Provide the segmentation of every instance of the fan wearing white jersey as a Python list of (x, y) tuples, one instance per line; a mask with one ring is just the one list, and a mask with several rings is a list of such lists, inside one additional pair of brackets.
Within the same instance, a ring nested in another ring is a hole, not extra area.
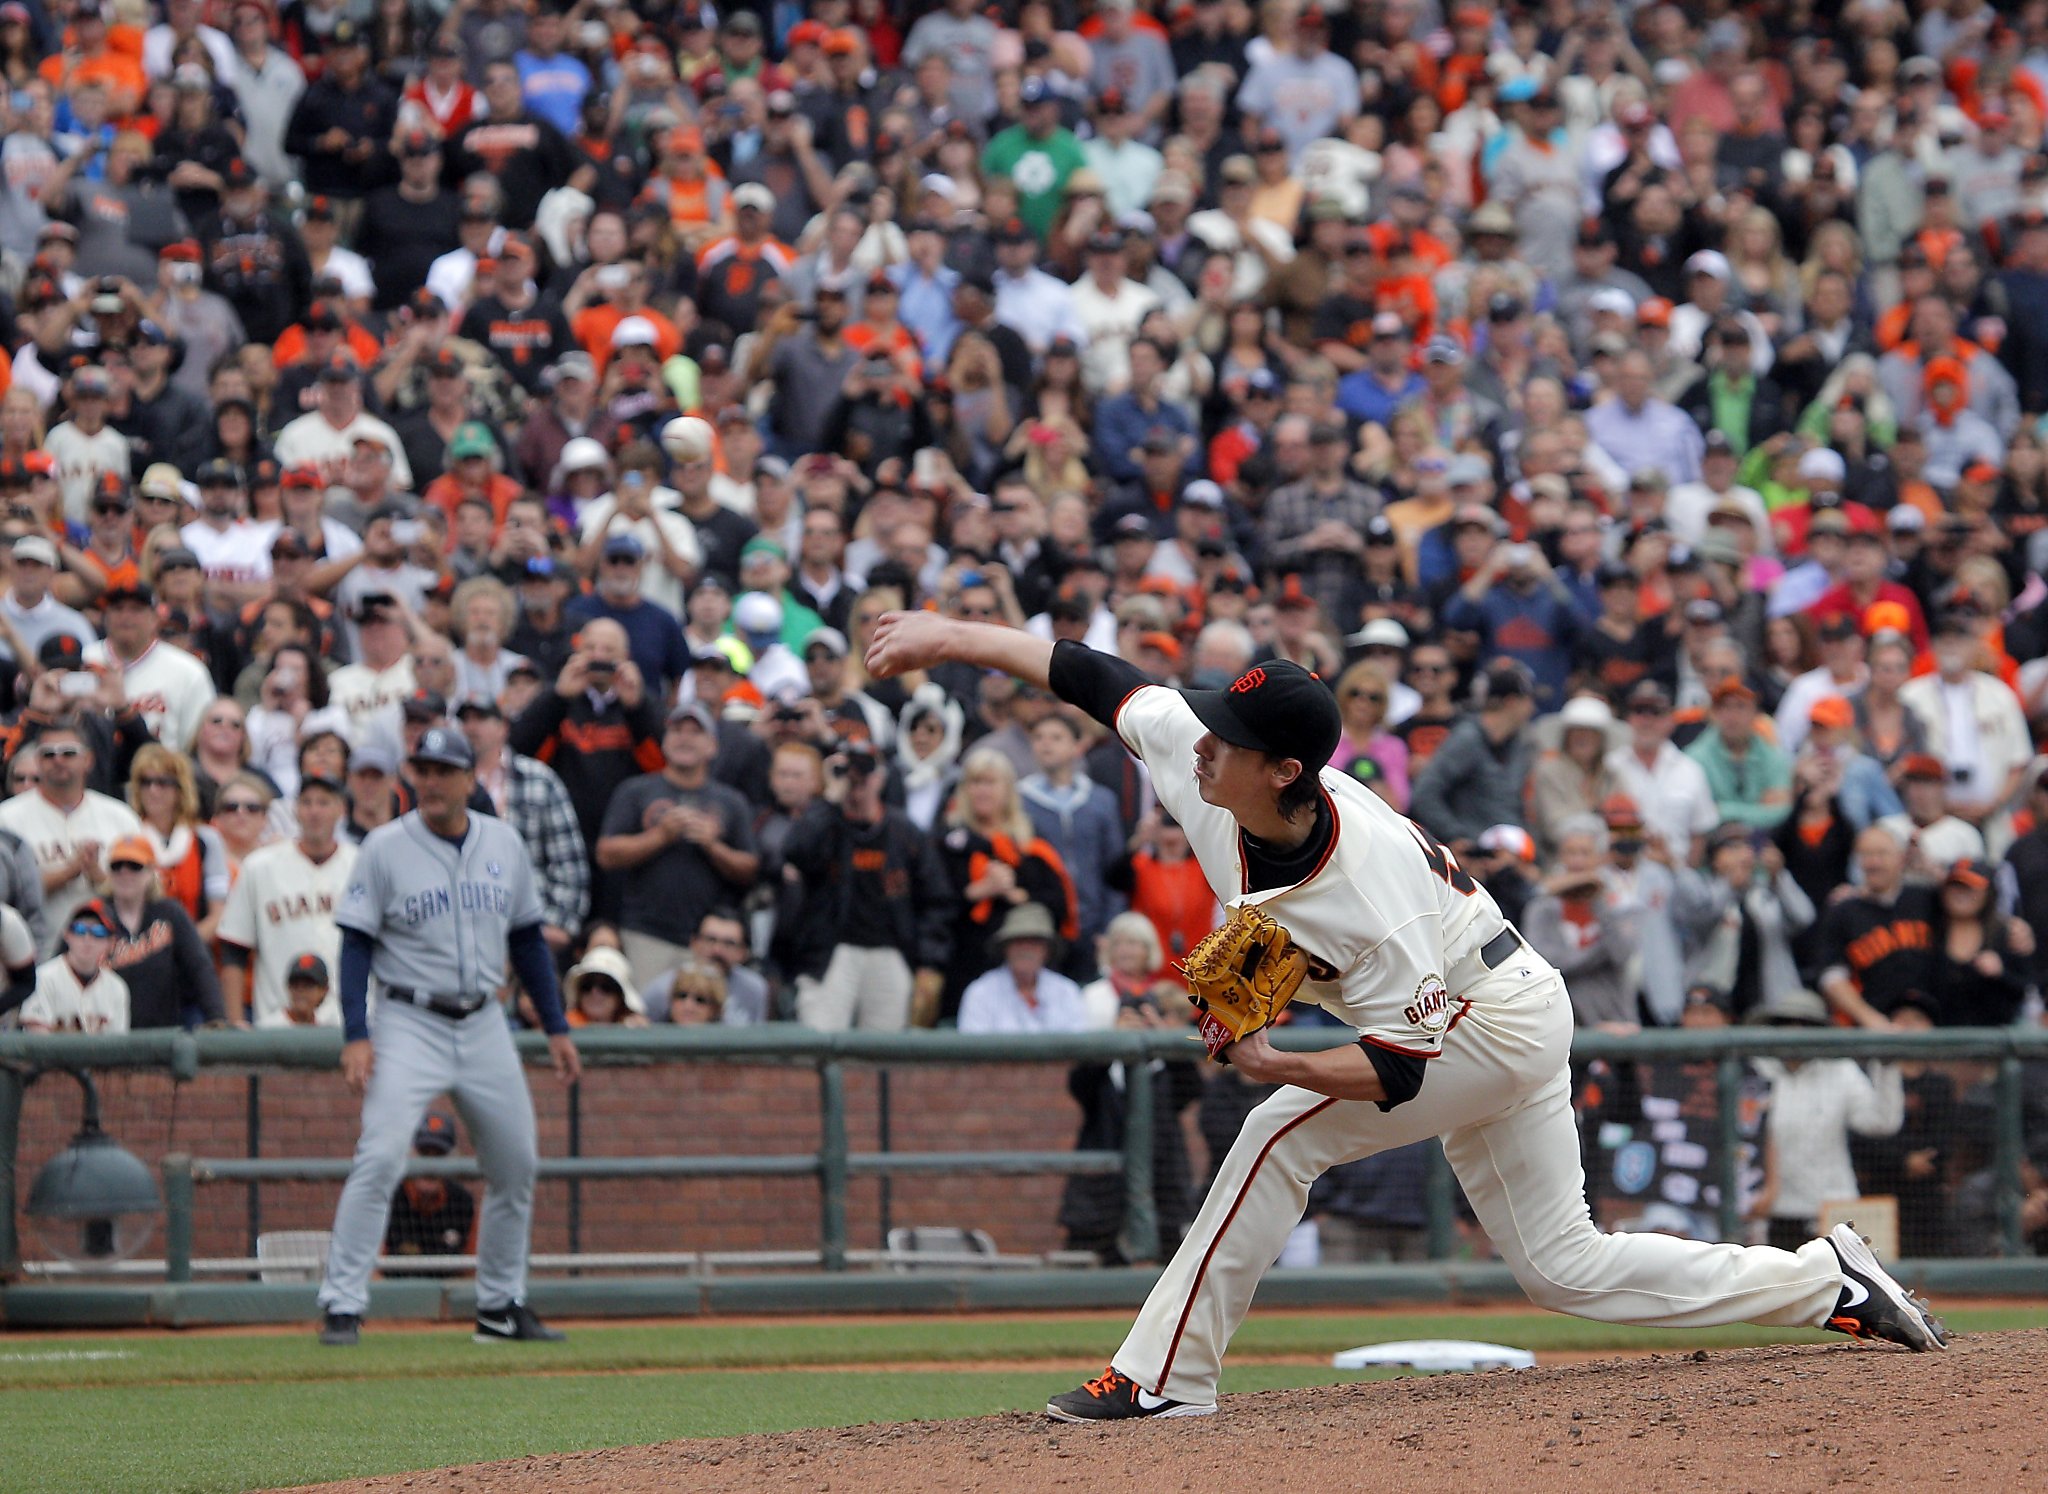
[(1006, 672), (1088, 710), (1146, 764), (1163, 806), (1183, 827), (1211, 886), (1227, 906), (1256, 905), (1283, 926), (1311, 961), (1304, 993), (1357, 1031), (1358, 1041), (1317, 1053), (1280, 1052), (1260, 1030), (1223, 1050), (1247, 1080), (1285, 1086), (1249, 1116), (1198, 1215), (1107, 1370), (1046, 1407), (1056, 1420), (1095, 1421), (1213, 1414), (1222, 1356), (1261, 1279), (1304, 1210), (1312, 1182), (1331, 1166), (1437, 1136), (1476, 1214), (1529, 1297), (1541, 1306), (1606, 1321), (1689, 1327), (1741, 1322), (1824, 1327), (1920, 1349), (1942, 1348), (1947, 1336), (1845, 1225), (1794, 1252), (1596, 1230), (1589, 1215), (1567, 1073), (1573, 1017), (1562, 977), (1530, 948), (1453, 857), (1362, 785), (1325, 767), (1341, 731), (1334, 697), (1312, 674), (1280, 661), (1252, 667), (1221, 691), (1156, 687), (1128, 663), (1068, 641), (1052, 645), (1016, 630), (919, 613), (884, 617), (866, 659), (878, 679), (951, 660)]
[[(336, 838), (348, 806), (345, 786), (332, 778), (302, 777), (295, 800), (298, 838), (261, 847), (247, 856), (226, 903), (218, 933), (223, 955), (222, 983), (229, 1020), (237, 1026), (280, 1027), (293, 1025), (288, 985), (291, 970), (302, 955), (314, 954), (334, 968), (339, 964), (341, 933), (334, 919), (355, 863), (358, 847)], [(331, 990), (314, 1015), (317, 1026), (342, 1026), (339, 996)]]

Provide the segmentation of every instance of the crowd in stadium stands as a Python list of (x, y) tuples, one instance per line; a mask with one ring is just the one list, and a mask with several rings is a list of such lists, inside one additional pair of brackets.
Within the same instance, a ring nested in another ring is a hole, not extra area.
[[(862, 651), (885, 610), (926, 607), (1116, 651), (1162, 682), (1212, 687), (1271, 657), (1307, 664), (1336, 691), (1345, 727), (1336, 762), (1438, 838), (1566, 974), (1580, 1021), (1610, 1029), (1758, 1021), (1890, 1028), (2035, 1022), (2048, 889), (2048, 358), (2048, 2), (1529, 0), (808, 0), (287, 0), (0, 0), (0, 748), (0, 892), (11, 1020), (47, 1028), (336, 1023), (334, 900), (361, 836), (409, 808), (407, 748), (430, 723), (457, 721), (479, 755), (477, 802), (528, 840), (577, 1024), (770, 1022), (1012, 1032), (1185, 1022), (1172, 965), (1220, 916), (1200, 867), (1121, 744), (1056, 699), (962, 666), (872, 680)], [(1920, 1230), (1995, 1229), (1967, 1073), (1781, 1066), (1756, 1217), (1795, 1237), (1825, 1200), (1882, 1178)], [(1400, 1254), (1419, 1236), (1419, 1163), (1400, 1154), (1338, 1179), (1321, 1205), (1331, 1250)], [(1189, 1068), (1160, 1093), (1227, 1136), (1251, 1091)], [(1077, 1070), (1073, 1088), (1098, 1138), (1121, 1128), (1121, 1068)], [(1111, 1241), (1119, 1198), (1078, 1179), (1067, 1210), (1077, 1240)], [(1158, 1171), (1184, 1219), (1191, 1165), (1172, 1138)], [(2030, 1137), (2048, 1163), (2048, 1076), (2029, 1075)], [(2030, 1168), (2026, 1228), (2048, 1237), (2048, 1190)]]

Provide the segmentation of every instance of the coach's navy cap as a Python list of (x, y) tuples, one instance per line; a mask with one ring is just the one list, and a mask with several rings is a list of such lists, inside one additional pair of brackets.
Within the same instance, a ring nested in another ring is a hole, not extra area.
[(475, 758), (467, 740), (460, 731), (447, 727), (433, 727), (425, 731), (409, 757), (413, 763), (431, 763), (467, 771), (475, 768)]
[(1253, 666), (1222, 690), (1184, 690), (1180, 692), (1201, 723), (1223, 741), (1278, 757), (1299, 759), (1308, 773), (1318, 772), (1328, 761), (1338, 744), (1342, 721), (1333, 695), (1317, 676), (1291, 662), (1275, 661)]

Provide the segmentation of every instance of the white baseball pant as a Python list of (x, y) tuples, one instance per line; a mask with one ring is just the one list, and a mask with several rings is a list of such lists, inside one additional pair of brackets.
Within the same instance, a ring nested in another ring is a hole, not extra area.
[(367, 1308), (370, 1277), (384, 1239), (392, 1197), (402, 1178), (417, 1128), (431, 1102), (444, 1091), (451, 1096), (467, 1127), (488, 1186), (478, 1226), (476, 1296), (480, 1309), (497, 1309), (524, 1299), (537, 1163), (537, 1133), (531, 1097), (503, 1008), (493, 1001), (459, 1022), (394, 1000), (379, 998), (372, 1027), (374, 1062), (363, 1105), (362, 1127), (351, 1171), (339, 1200), (319, 1303), (324, 1311), (362, 1315)]
[(1693, 1241), (1653, 1234), (1603, 1234), (1593, 1225), (1587, 1204), (1567, 1066), (1572, 1034), (1571, 1008), (1562, 976), (1526, 949), (1465, 989), (1473, 1004), (1448, 1035), (1416, 1098), (1385, 1113), (1369, 1102), (1338, 1101), (1296, 1087), (1285, 1087), (1251, 1113), (1186, 1237), (1111, 1363), (1141, 1386), (1179, 1402), (1213, 1403), (1223, 1354), (1257, 1287), (1306, 1207), (1311, 1183), (1332, 1166), (1437, 1135), (1477, 1217), (1530, 1299), (1541, 1307), (1603, 1321), (1693, 1327), (1741, 1322), (1816, 1327), (1835, 1306), (1843, 1279), (1832, 1247), (1817, 1239), (1796, 1252)]
[(893, 947), (841, 944), (835, 948), (822, 977), (798, 976), (796, 982), (796, 1017), (800, 1023), (819, 1030), (842, 1031), (850, 1029), (900, 1031), (908, 1026), (915, 976), (901, 953)]

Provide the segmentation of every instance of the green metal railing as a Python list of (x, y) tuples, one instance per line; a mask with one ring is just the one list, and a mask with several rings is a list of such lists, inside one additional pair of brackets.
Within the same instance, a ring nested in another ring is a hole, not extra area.
[[(1195, 1040), (1177, 1033), (1128, 1031), (995, 1037), (939, 1031), (819, 1033), (793, 1025), (750, 1028), (693, 1027), (581, 1030), (577, 1040), (587, 1068), (697, 1063), (804, 1065), (817, 1071), (821, 1128), (815, 1152), (746, 1156), (575, 1157), (543, 1159), (542, 1178), (816, 1177), (819, 1187), (821, 1260), (828, 1270), (845, 1270), (848, 1246), (847, 1194), (853, 1177), (964, 1174), (1123, 1174), (1125, 1210), (1121, 1247), (1128, 1260), (1153, 1259), (1160, 1246), (1152, 1179), (1155, 1108), (1148, 1058), (1199, 1056)], [(854, 1153), (847, 1147), (846, 1067), (1080, 1062), (1126, 1063), (1126, 1131), (1122, 1151), (1039, 1150)], [(1748, 1061), (1757, 1057), (1989, 1062), (1996, 1065), (1994, 1165), (2002, 1243), (2007, 1254), (2022, 1254), (2022, 1062), (2048, 1058), (2048, 1029), (1981, 1029), (1879, 1034), (1850, 1030), (1729, 1029), (1576, 1035), (1575, 1062), (1710, 1062), (1716, 1065), (1722, 1237), (1739, 1238), (1739, 1099)], [(102, 1037), (0, 1032), (0, 1276), (18, 1269), (15, 1169), (25, 1075), (50, 1068), (167, 1070), (178, 1082), (196, 1078), (204, 1068), (330, 1070), (338, 1066), (340, 1036), (334, 1031), (159, 1031)], [(189, 1280), (196, 1190), (202, 1183), (342, 1178), (347, 1159), (199, 1158), (176, 1153), (165, 1158), (167, 1264), (172, 1281)], [(1450, 1255), (1455, 1194), (1448, 1168), (1436, 1152), (1427, 1189), (1431, 1257)], [(1275, 1034), (1280, 1046), (1303, 1051), (1341, 1045), (1347, 1034), (1332, 1028), (1295, 1028)], [(472, 1175), (473, 1160), (414, 1158), (409, 1169), (416, 1174)], [(517, 1038), (527, 1062), (545, 1061), (545, 1045), (536, 1033)]]

